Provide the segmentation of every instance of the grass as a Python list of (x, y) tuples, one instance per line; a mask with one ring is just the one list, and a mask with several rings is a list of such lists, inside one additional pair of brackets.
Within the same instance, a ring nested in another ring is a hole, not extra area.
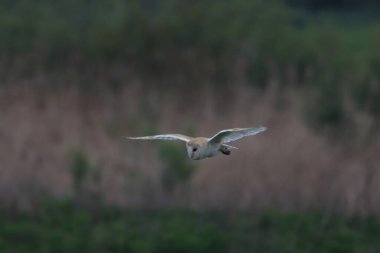
[(104, 207), (96, 211), (79, 208), (70, 200), (49, 200), (40, 206), (34, 214), (2, 214), (0, 220), (0, 252), (74, 252), (134, 252), (138, 253), (153, 252), (221, 252), (316, 252), (320, 253), (353, 252), (376, 252), (380, 249), (380, 245), (377, 239), (380, 234), (380, 222), (378, 218), (369, 217), (363, 218), (334, 215), (327, 217), (322, 213), (314, 212), (306, 212), (302, 213), (288, 212), (264, 211), (257, 213), (240, 212), (236, 213), (228, 213), (217, 211), (204, 212), (187, 210), (125, 210), (112, 207)]
[[(0, 198), (4, 207), (13, 206), (17, 209), (32, 209), (44, 193), (62, 196), (72, 195), (72, 184), (77, 196), (102, 195), (107, 203), (144, 207), (151, 203), (166, 206), (168, 193), (182, 198), (184, 192), (186, 205), (207, 208), (266, 207), (299, 210), (315, 208), (353, 213), (379, 213), (380, 174), (376, 171), (380, 142), (378, 137), (380, 105), (378, 21), (376, 17), (355, 22), (346, 22), (347, 18), (335, 14), (310, 16), (292, 9), (278, 1), (248, 0), (177, 1), (169, 0), (151, 1), (95, 0), (91, 2), (83, 0), (51, 3), (47, 0), (29, 2), (5, 0), (0, 3), (0, 53), (1, 90), (0, 156), (2, 163)], [(156, 134), (160, 128), (170, 132), (180, 130), (178, 122), (197, 121), (197, 134), (212, 134), (217, 130), (234, 126), (267, 125), (271, 131), (241, 144), (243, 148), (229, 157), (220, 157), (194, 165), (189, 162), (183, 147), (131, 143), (120, 141), (123, 135)], [(77, 146), (84, 150), (71, 150)]]
[[(85, 0), (51, 4), (48, 0), (40, 0), (32, 3), (25, 1), (5, 1), (0, 4), (0, 54), (4, 55), (3, 64), (12, 69), (13, 64), (7, 64), (20, 56), (20, 62), (25, 62), (26, 73), (33, 73), (42, 69), (47, 72), (55, 70), (62, 73), (62, 68), (76, 69), (76, 65), (89, 70), (80, 71), (80, 75), (88, 71), (89, 76), (103, 68), (109, 73), (115, 70), (105, 67), (117, 63), (130, 72), (136, 72), (138, 76), (146, 76), (154, 80), (162, 79), (170, 89), (179, 84), (171, 79), (192, 80), (188, 83), (200, 89), (205, 80), (211, 79), (206, 85), (219, 90), (231, 83), (239, 76), (248, 83), (263, 88), (274, 80), (281, 80), (281, 86), (298, 84), (309, 87), (317, 87), (319, 93), (325, 90), (324, 83), (351, 92), (357, 107), (377, 118), (378, 111), (371, 109), (375, 106), (356, 97), (357, 87), (367, 86), (372, 82), (378, 88), (379, 44), (379, 26), (378, 17), (369, 10), (359, 10), (351, 14), (343, 11), (326, 12), (315, 15), (285, 5), (282, 1), (242, 0), (232, 2), (224, 0), (192, 3), (184, 1), (178, 2), (170, 0), (150, 1), (97, 0), (90, 3)], [(342, 106), (338, 100), (335, 105), (325, 107), (322, 116), (317, 112), (311, 116), (319, 123), (324, 124), (326, 120), (331, 122), (329, 114), (336, 118), (337, 109)], [(86, 79), (80, 84), (87, 92), (95, 84), (94, 80)], [(108, 87), (125, 85), (126, 81), (121, 79), (118, 83)], [(379, 92), (377, 88), (370, 91), (378, 98)], [(236, 70), (239, 65), (245, 65), (244, 70)], [(313, 103), (306, 103), (305, 107), (314, 107)], [(19, 64), (15, 64), (16, 71), (21, 68)], [(287, 77), (291, 75), (295, 77), (289, 81)]]
[[(13, 87), (0, 93), (5, 106), (1, 108), (0, 136), (4, 145), (0, 146), (3, 182), (0, 186), (0, 198), (5, 208), (32, 209), (44, 194), (51, 194), (55, 196), (76, 196), (78, 200), (110, 203), (121, 206), (146, 208), (151, 206), (164, 207), (171, 203), (175, 206), (236, 209), (249, 208), (256, 210), (267, 207), (283, 210), (303, 210), (308, 209), (331, 210), (348, 214), (376, 214), (380, 206), (378, 200), (380, 175), (376, 169), (380, 142), (359, 122), (358, 129), (362, 131), (359, 139), (340, 131), (345, 141), (343, 146), (328, 137), (322, 138), (308, 128), (300, 117), (306, 111), (295, 94), (289, 94), (283, 99), (284, 106), (280, 109), (274, 105), (271, 94), (248, 88), (242, 85), (235, 88), (228, 99), (219, 100), (212, 91), (204, 91), (196, 97), (183, 93), (166, 94), (149, 91), (150, 96), (140, 95), (146, 90), (144, 82), (139, 87), (130, 82), (115, 99), (103, 94), (98, 96), (83, 96), (72, 90), (63, 90), (57, 93), (42, 89), (34, 94), (29, 88), (21, 89)], [(185, 127), (178, 127), (178, 122), (185, 122), (190, 119), (197, 119), (196, 136), (211, 136), (219, 130), (237, 126), (267, 126), (269, 130), (265, 134), (241, 140), (237, 145), (240, 149), (229, 156), (219, 156), (199, 162), (191, 161), (187, 156), (183, 143), (159, 142), (155, 143), (126, 141), (123, 137), (164, 133), (187, 132)], [(336, 120), (344, 125), (347, 115), (345, 111), (340, 115), (336, 102), (317, 98), (315, 108), (319, 110), (318, 102), (339, 112), (331, 115), (317, 111), (325, 124), (316, 126), (324, 134)], [(151, 109), (158, 120), (146, 121), (144, 116), (137, 117), (141, 103), (147, 106), (147, 115)], [(115, 136), (111, 135), (103, 127), (108, 121), (119, 126), (121, 133)], [(335, 90), (329, 90), (327, 85), (326, 92), (330, 98), (334, 97)], [(189, 104), (182, 99), (187, 96), (188, 101), (197, 101)], [(109, 115), (117, 114), (116, 122)], [(370, 143), (364, 142), (366, 138), (372, 138)], [(115, 111), (114, 103), (121, 104)], [(155, 104), (149, 101), (155, 97)], [(32, 88), (36, 81), (31, 80)]]

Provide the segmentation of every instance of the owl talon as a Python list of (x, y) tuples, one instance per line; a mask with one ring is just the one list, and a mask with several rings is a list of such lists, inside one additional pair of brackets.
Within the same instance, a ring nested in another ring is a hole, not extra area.
[(222, 154), (223, 153), (225, 155), (230, 155), (231, 153), (231, 151), (227, 149), (227, 148), (222, 146), (220, 150)]
[(230, 155), (231, 153), (231, 151), (229, 150), (222, 150), (221, 152), (225, 155)]

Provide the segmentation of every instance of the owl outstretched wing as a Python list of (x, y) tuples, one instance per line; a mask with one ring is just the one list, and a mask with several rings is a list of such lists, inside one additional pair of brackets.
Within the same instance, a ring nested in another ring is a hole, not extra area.
[(227, 143), (239, 140), (240, 139), (247, 136), (252, 136), (262, 132), (266, 130), (268, 128), (264, 127), (258, 127), (256, 128), (236, 128), (223, 130), (219, 132), (209, 139), (210, 144), (211, 143)]
[(180, 134), (164, 134), (162, 135), (147, 136), (137, 137), (127, 137), (128, 139), (139, 140), (172, 140), (188, 142), (193, 138)]

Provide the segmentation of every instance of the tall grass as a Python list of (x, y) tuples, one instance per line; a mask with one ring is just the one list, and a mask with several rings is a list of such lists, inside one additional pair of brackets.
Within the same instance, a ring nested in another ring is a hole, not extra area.
[[(1, 1), (0, 6), (0, 73), (1, 87), (0, 154), (2, 162), (0, 196), (5, 207), (32, 210), (42, 192), (63, 196), (72, 194), (72, 185), (90, 184), (89, 188), (98, 188), (103, 202), (129, 206), (160, 206), (177, 200), (162, 188), (165, 183), (168, 190), (186, 186), (187, 196), (186, 205), (196, 208), (227, 208), (250, 209), (270, 207), (301, 210), (316, 209), (366, 214), (377, 212), (380, 207), (376, 200), (379, 194), (377, 166), (377, 155), (379, 148), (379, 50), (378, 20), (374, 18), (362, 23), (347, 23), (329, 16), (311, 16), (290, 8), (279, 1), (171, 1), (133, 1), (111, 0), (51, 2), (40, 0), (34, 1)], [(122, 141), (122, 136), (162, 132), (178, 132), (190, 124), (196, 126), (193, 134), (210, 136), (222, 128), (267, 125), (270, 131), (249, 141), (242, 141), (242, 148), (229, 157), (220, 157), (194, 165), (185, 160), (180, 147), (160, 146)], [(82, 168), (96, 168), (92, 181), (87, 183)], [(71, 157), (73, 146), (85, 150), (85, 157), (79, 153)]]
[[(324, 93), (327, 85), (348, 93), (356, 107), (376, 118), (378, 114), (377, 98), (379, 94), (379, 77), (377, 69), (380, 64), (379, 47), (380, 43), (378, 19), (374, 17), (361, 22), (342, 22), (348, 18), (338, 15), (308, 15), (304, 12), (292, 9), (280, 1), (245, 0), (233, 1), (180, 1), (165, 0), (155, 1), (125, 1), (121, 0), (71, 1), (52, 3), (45, 0), (33, 1), (5, 1), (1, 2), (0, 29), (0, 47), (6, 76), (12, 68), (27, 77), (44, 69), (62, 71), (62, 67), (79, 68), (81, 74), (86, 73), (89, 77), (108, 70), (106, 66), (117, 64), (122, 65), (127, 72), (155, 79), (162, 79), (161, 83), (168, 88), (180, 83), (200, 89), (204, 86), (222, 90), (235, 82), (236, 78), (256, 87), (264, 87), (276, 82), (282, 86), (297, 85), (318, 93)], [(342, 103), (339, 99), (325, 108), (325, 112), (314, 111), (314, 120), (321, 124), (338, 122), (339, 112)], [(85, 77), (81, 85), (87, 89), (93, 86), (91, 78)], [(121, 82), (116, 80), (114, 86), (122, 86)]]
[(321, 252), (325, 253), (342, 252), (377, 252), (380, 246), (378, 240), (380, 230), (379, 219), (372, 217), (363, 218), (355, 217), (349, 218), (335, 215), (326, 219), (323, 214), (315, 212), (304, 213), (264, 211), (257, 213), (250, 212), (230, 214), (218, 212), (199, 212), (179, 210), (162, 210), (158, 211), (146, 210), (122, 210), (104, 206), (98, 214), (86, 209), (77, 209), (71, 201), (53, 201), (49, 200), (39, 207), (38, 212), (33, 215), (15, 215), (9, 220), (4, 215), (0, 215), (0, 251), (5, 252), (23, 252), (31, 250), (35, 252), (134, 252), (138, 253), (151, 252), (250, 252), (254, 251), (279, 252)]
[[(285, 210), (324, 210), (328, 213), (342, 212), (348, 214), (376, 214), (380, 207), (377, 201), (380, 190), (378, 186), (379, 175), (376, 170), (379, 140), (373, 133), (374, 121), (366, 120), (359, 114), (352, 118), (356, 123), (355, 132), (345, 134), (337, 142), (328, 128), (321, 127), (320, 132), (315, 132), (305, 124), (303, 98), (294, 91), (278, 95), (282, 90), (271, 90), (261, 91), (242, 84), (234, 88), (228, 97), (221, 99), (210, 89), (194, 95), (178, 90), (162, 94), (159, 89), (147, 90), (142, 82), (130, 81), (115, 95), (107, 88), (89, 95), (84, 95), (75, 88), (62, 88), (58, 91), (44, 88), (33, 94), (30, 88), (37, 84), (31, 82), (29, 86), (17, 85), (7, 89), (2, 88), (0, 95), (2, 100), (0, 129), (2, 165), (0, 191), (1, 201), (6, 208), (33, 209), (44, 195), (69, 196), (73, 194), (73, 181), (86, 193), (84, 198), (129, 207), (161, 207), (169, 204), (200, 209), (248, 209), (277, 208)], [(207, 137), (224, 128), (266, 125), (269, 131), (257, 136), (243, 140), (236, 144), (240, 149), (233, 152), (231, 156), (221, 156), (197, 162), (187, 160), (185, 146), (173, 146), (168, 143), (156, 145), (149, 142), (130, 142), (123, 137), (147, 134), (179, 132), (187, 127), (189, 119), (193, 119), (194, 135)], [(83, 166), (92, 168), (84, 177)], [(165, 184), (176, 193), (163, 190)], [(146, 132), (152, 122), (155, 130)], [(109, 128), (115, 125), (117, 130), (110, 132)], [(74, 154), (73, 147), (82, 147)], [(138, 110), (142, 104), (147, 107), (143, 110)], [(154, 115), (149, 121), (147, 115)], [(117, 117), (109, 117), (117, 112)]]

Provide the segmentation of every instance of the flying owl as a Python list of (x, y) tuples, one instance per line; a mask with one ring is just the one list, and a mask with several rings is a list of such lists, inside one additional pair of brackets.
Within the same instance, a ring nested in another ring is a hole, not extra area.
[(195, 160), (199, 160), (215, 156), (220, 153), (227, 155), (231, 155), (231, 149), (238, 149), (238, 148), (225, 144), (227, 143), (235, 141), (247, 136), (252, 136), (262, 132), (266, 130), (266, 127), (258, 127), (256, 128), (236, 128), (223, 130), (219, 132), (210, 138), (202, 137), (190, 137), (185, 135), (179, 134), (167, 134), (150, 136), (136, 137), (127, 137), (128, 139), (139, 140), (172, 140), (181, 141), (185, 142), (187, 151), (189, 158)]

